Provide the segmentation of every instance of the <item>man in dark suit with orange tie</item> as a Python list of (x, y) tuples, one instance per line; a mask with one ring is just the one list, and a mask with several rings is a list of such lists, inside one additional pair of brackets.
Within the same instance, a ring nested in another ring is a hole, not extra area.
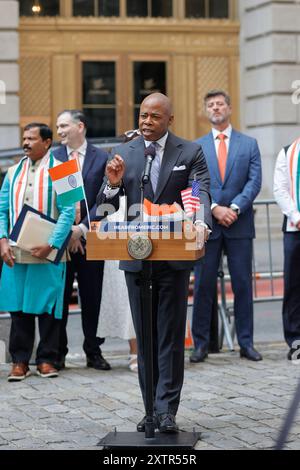
[(195, 348), (190, 358), (190, 362), (195, 363), (204, 361), (208, 353), (212, 308), (215, 296), (218, 269), (222, 250), (226, 251), (228, 264), (234, 295), (234, 310), (237, 338), (240, 348), (240, 356), (257, 362), (263, 358), (253, 347), (253, 307), (252, 284), (252, 241), (255, 235), (254, 216), (252, 204), (261, 187), (261, 161), (259, 149), (256, 140), (233, 129), (230, 123), (231, 108), (229, 96), (223, 90), (211, 90), (205, 97), (204, 102), (207, 115), (212, 127), (212, 131), (196, 141), (202, 148), (205, 155), (211, 179), (211, 185), (213, 225), (212, 233), (206, 246), (204, 261), (195, 267), (194, 300), (192, 327), (192, 332)]

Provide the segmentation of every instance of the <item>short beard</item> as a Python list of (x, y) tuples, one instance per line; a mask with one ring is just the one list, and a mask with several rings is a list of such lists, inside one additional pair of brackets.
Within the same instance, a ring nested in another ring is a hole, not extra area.
[(217, 125), (215, 124), (219, 125), (224, 123), (227, 119), (227, 117), (221, 116), (219, 117), (213, 117), (210, 121), (212, 124)]

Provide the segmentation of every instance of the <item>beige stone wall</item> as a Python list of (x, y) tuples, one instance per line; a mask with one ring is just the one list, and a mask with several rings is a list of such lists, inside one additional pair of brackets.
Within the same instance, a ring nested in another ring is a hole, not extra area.
[(242, 127), (245, 131), (258, 139), (263, 158), (263, 188), (262, 195), (272, 197), (273, 170), (276, 157), (281, 147), (288, 144), (300, 135), (300, 104), (293, 103), (292, 96), (295, 91), (292, 84), (299, 80), (298, 89), (300, 87), (300, 3), (296, 0), (268, 1), (262, 0), (240, 0), (241, 44), (241, 117)]
[(0, 0), (0, 149), (12, 148), (19, 146), (20, 142), (19, 127), (19, 71), (17, 62), (19, 57), (18, 25), (19, 21), (18, 2), (13, 0)]
[(68, 18), (22, 18), (20, 24), (21, 114), (21, 125), (31, 119), (41, 119), (54, 127), (57, 113), (65, 108), (82, 106), (81, 91), (81, 65), (84, 60), (116, 61), (117, 75), (117, 135), (133, 127), (133, 92), (132, 69), (133, 61), (156, 60), (167, 61), (167, 83), (168, 93), (174, 103), (175, 119), (173, 131), (185, 138), (193, 139), (206, 133), (209, 127), (203, 112), (202, 98), (209, 88), (223, 87), (232, 95), (234, 106), (233, 122), (235, 126), (239, 127), (239, 22), (232, 20), (183, 20), (150, 18), (146, 19)]

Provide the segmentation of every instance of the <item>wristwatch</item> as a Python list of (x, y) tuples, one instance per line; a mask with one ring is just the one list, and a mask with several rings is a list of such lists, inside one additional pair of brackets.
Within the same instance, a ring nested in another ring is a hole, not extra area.
[(234, 205), (232, 205), (230, 206), (231, 210), (233, 210), (238, 216), (240, 213), (240, 209)]
[(122, 180), (120, 180), (119, 183), (115, 184), (111, 184), (108, 180), (107, 185), (107, 187), (109, 190), (114, 189), (120, 188), (122, 184)]

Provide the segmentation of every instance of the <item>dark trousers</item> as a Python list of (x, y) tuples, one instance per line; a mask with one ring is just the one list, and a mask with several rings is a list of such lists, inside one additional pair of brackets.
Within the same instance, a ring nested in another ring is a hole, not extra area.
[[(284, 296), (282, 312), (284, 335), (286, 341), (289, 347), (293, 347), (293, 341), (300, 341), (300, 232), (290, 232), (288, 233), (284, 233)], [(297, 349), (298, 344), (294, 344)]]
[(99, 354), (101, 341), (97, 336), (97, 332), (102, 289), (103, 271), (104, 261), (87, 261), (86, 256), (79, 253), (71, 254), (71, 261), (67, 261), (66, 280), (64, 298), (64, 303), (63, 316), (61, 324), (59, 354), (62, 357), (66, 356), (68, 350), (67, 325), (70, 301), (73, 290), (73, 283), (76, 275), (81, 304), (81, 318), (84, 337), (83, 349), (87, 356), (91, 356), (95, 354)]
[[(179, 404), (184, 372), (184, 353), (185, 331), (189, 278), (190, 270), (173, 270), (164, 262), (152, 262), (153, 272), (152, 276), (153, 282), (152, 294), (153, 336), (153, 365), (154, 407), (157, 413), (169, 412), (176, 414)], [(145, 402), (145, 372), (144, 353), (143, 320), (141, 309), (141, 305), (139, 281), (140, 277), (139, 273), (125, 272), (126, 279), (135, 329), (137, 335), (139, 376), (140, 388)]]
[(238, 342), (241, 347), (245, 348), (253, 345), (253, 306), (252, 283), (252, 239), (230, 239), (222, 236), (217, 239), (208, 241), (206, 245), (205, 256), (202, 265), (195, 265), (194, 301), (192, 323), (192, 332), (195, 348), (203, 347), (208, 350), (210, 337), (211, 318), (214, 299), (215, 299), (215, 289), (218, 271), (222, 250), (226, 249), (228, 265), (234, 296), (234, 310), (236, 330)]
[(40, 339), (36, 354), (36, 365), (45, 362), (53, 364), (56, 360), (58, 352), (59, 342), (59, 332), (61, 320), (54, 318), (54, 316), (47, 313), (36, 315), (20, 312), (11, 312), (11, 326), (9, 342), (9, 351), (12, 357), (13, 364), (21, 362), (28, 364), (32, 354), (35, 336), (35, 319), (38, 318), (38, 322)]

